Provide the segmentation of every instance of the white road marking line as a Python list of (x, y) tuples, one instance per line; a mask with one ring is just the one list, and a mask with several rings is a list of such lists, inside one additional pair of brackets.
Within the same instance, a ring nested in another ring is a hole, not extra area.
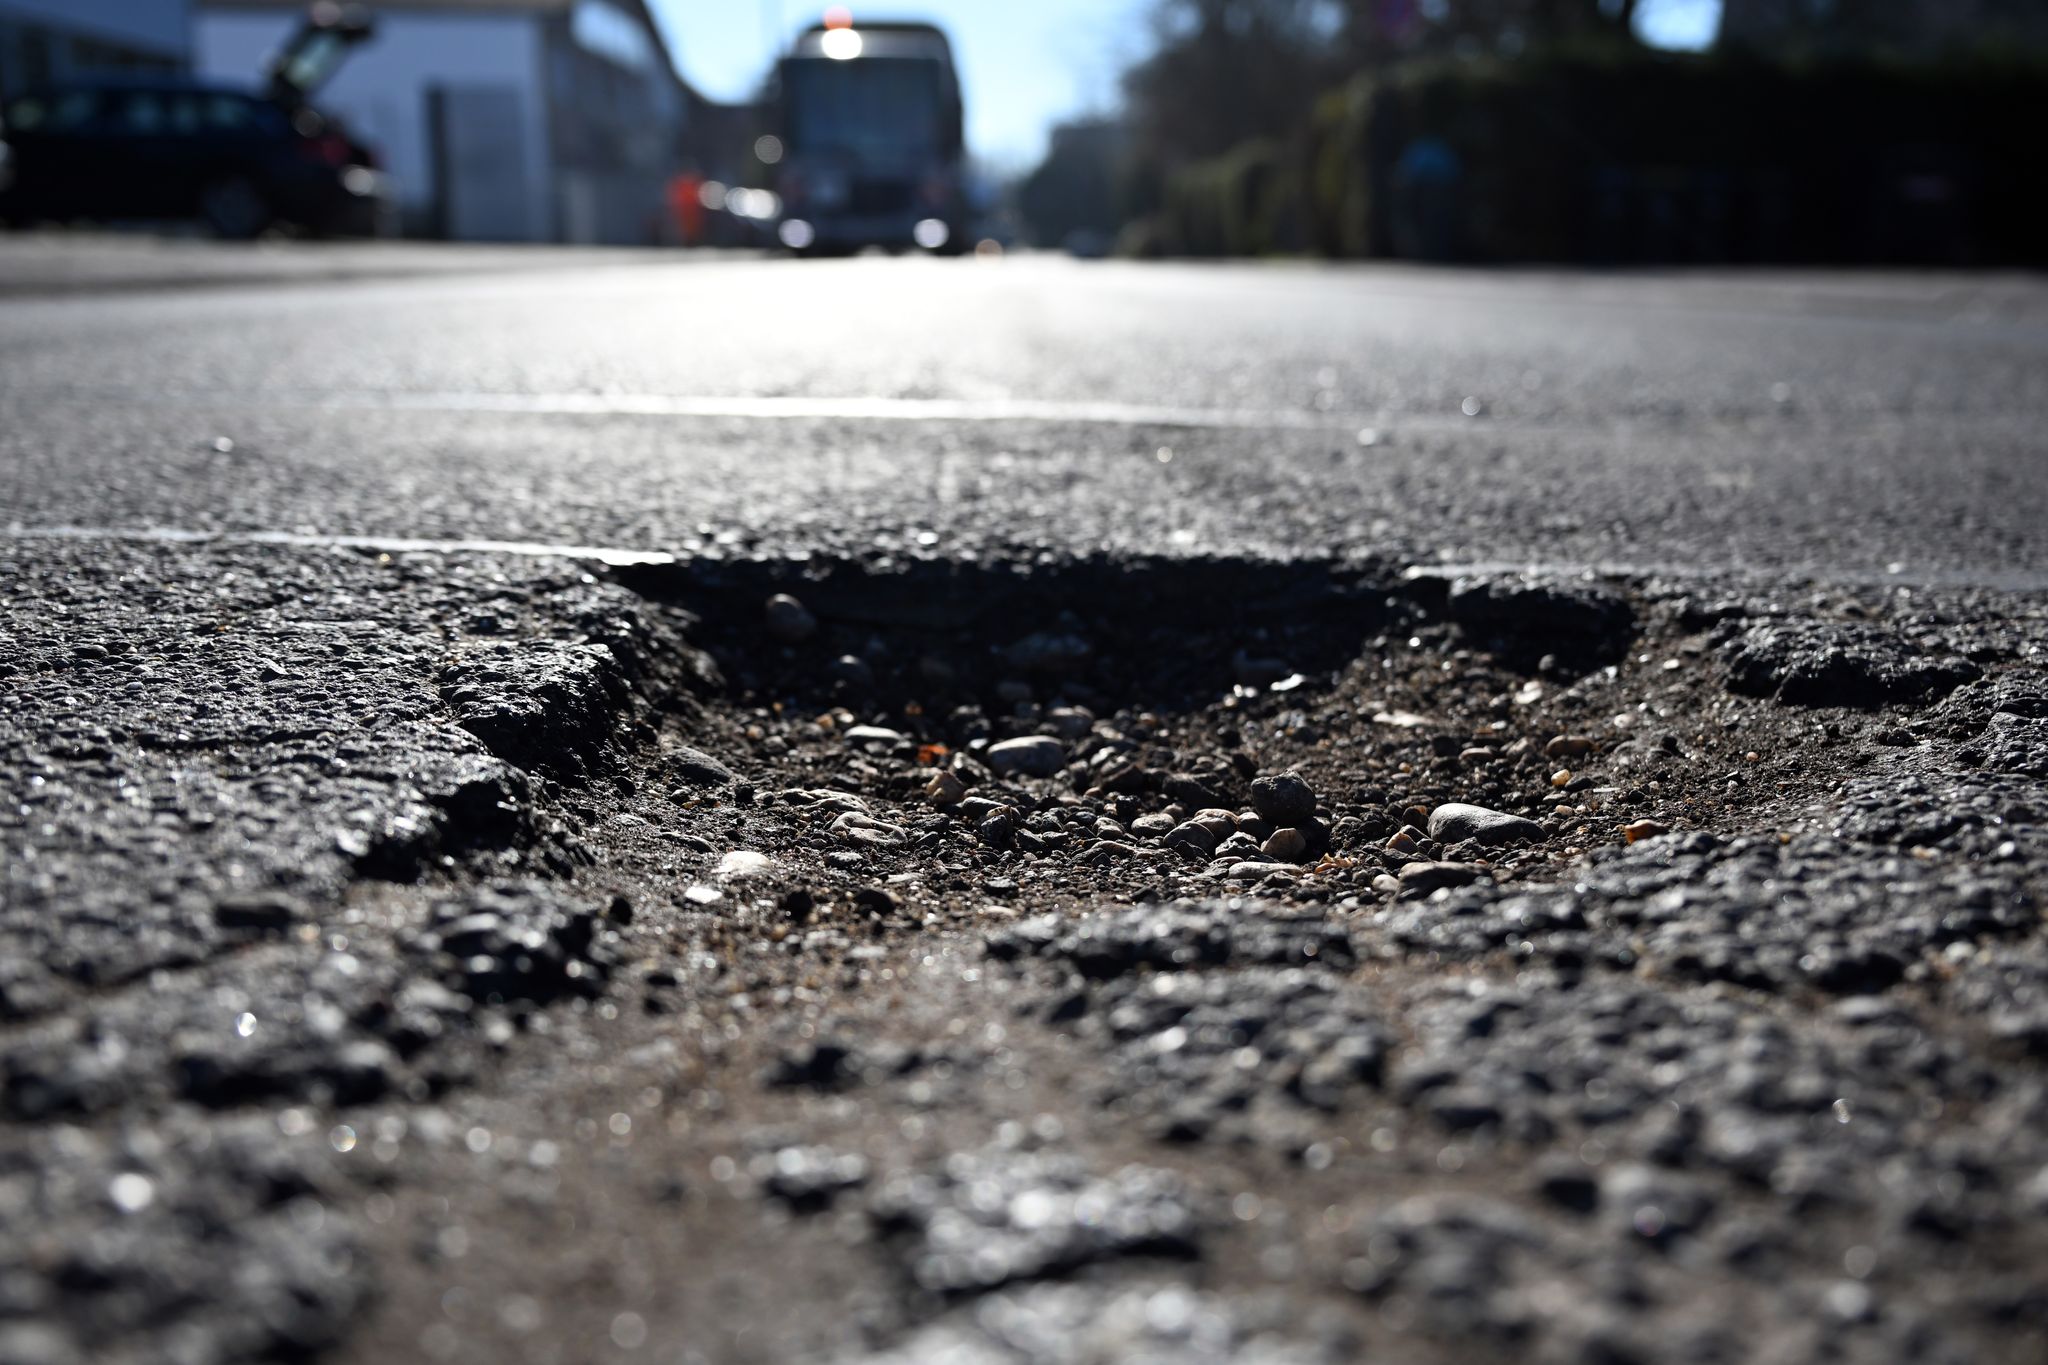
[(861, 420), (927, 422), (1034, 422), (1100, 425), (1319, 430), (1345, 430), (1374, 418), (1290, 410), (1213, 409), (1163, 405), (1023, 399), (910, 399), (877, 397), (769, 396), (706, 396), (643, 394), (394, 393), (373, 395), (331, 395), (324, 401), (340, 406), (364, 405), (412, 410), (589, 415), (633, 415), (776, 420)]
[(1033, 423), (1144, 427), (1354, 432), (1363, 427), (1405, 431), (1471, 429), (1476, 423), (1460, 415), (1359, 413), (1292, 409), (1230, 409), (1130, 403), (1025, 399), (917, 399), (850, 396), (736, 396), (633, 393), (545, 393), (275, 390), (154, 392), (69, 389), (34, 396), (38, 402), (85, 402), (123, 406), (188, 408), (221, 405), (345, 411), (479, 413), (557, 416), (644, 416), (783, 421), (828, 420), (957, 423)]
[(164, 527), (116, 528), (69, 526), (33, 527), (11, 524), (3, 531), (8, 538), (30, 540), (110, 541), (167, 544), (277, 546), (296, 548), (334, 548), (386, 553), (494, 553), (536, 558), (562, 558), (595, 562), (611, 567), (666, 566), (679, 562), (677, 556), (664, 552), (488, 539), (426, 539), (405, 537), (274, 532), (197, 531)]

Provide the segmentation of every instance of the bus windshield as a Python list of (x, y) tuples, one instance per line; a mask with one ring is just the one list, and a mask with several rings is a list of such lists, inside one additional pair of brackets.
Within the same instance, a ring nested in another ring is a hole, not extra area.
[(932, 157), (940, 153), (943, 123), (942, 64), (924, 58), (864, 58), (848, 61), (803, 58), (789, 61), (785, 69), (786, 132), (792, 151), (807, 154), (845, 154), (861, 161)]

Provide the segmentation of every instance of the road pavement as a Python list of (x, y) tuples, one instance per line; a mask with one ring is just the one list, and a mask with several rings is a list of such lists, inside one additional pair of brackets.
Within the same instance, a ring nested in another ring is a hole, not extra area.
[(1770, 569), (2007, 579), (2045, 563), (2035, 435), (2048, 392), (2041, 359), (2048, 314), (2032, 282), (1964, 277), (1480, 276), (1413, 270), (1088, 264), (1039, 257), (985, 264), (921, 260), (688, 264), (14, 301), (4, 327), (10, 520), (61, 525), (535, 540), (676, 552), (723, 534), (772, 549), (856, 548), (879, 534), (935, 532), (950, 553), (1034, 545), (1329, 555), (1384, 548), (1409, 556)]
[(44, 238), (0, 253), (0, 849), (0, 1361), (315, 1359), (722, 1360), (2029, 1360), (2048, 1352), (2048, 833), (2048, 290), (2027, 277), (1874, 274), (1616, 274), (882, 258), (832, 262), (447, 248), (218, 250)]

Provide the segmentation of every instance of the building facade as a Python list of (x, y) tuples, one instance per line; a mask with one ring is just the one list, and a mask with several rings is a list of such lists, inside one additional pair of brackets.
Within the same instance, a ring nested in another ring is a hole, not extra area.
[[(372, 7), (377, 29), (315, 98), (378, 152), (396, 188), (402, 226), (409, 234), (475, 240), (639, 244), (667, 239), (664, 187), (679, 166), (689, 111), (685, 93), (643, 0), (383, 0)], [(193, 0), (194, 63), (205, 78), (254, 79), (303, 16), (303, 6), (288, 0)]]
[(191, 56), (189, 0), (0, 0), (0, 98), (37, 86), (122, 73), (174, 73), (186, 70)]

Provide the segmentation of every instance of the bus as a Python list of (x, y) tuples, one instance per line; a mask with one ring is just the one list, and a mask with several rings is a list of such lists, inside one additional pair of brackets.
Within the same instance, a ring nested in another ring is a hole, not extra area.
[(968, 247), (969, 213), (964, 174), (963, 103), (950, 43), (942, 30), (928, 23), (855, 23), (842, 11), (832, 11), (824, 22), (804, 32), (777, 66), (772, 136), (762, 140), (762, 159), (774, 162), (774, 186), (780, 202), (777, 236), (784, 246), (800, 255), (846, 254), (871, 246), (897, 251), (918, 248), (940, 254), (957, 254)]

